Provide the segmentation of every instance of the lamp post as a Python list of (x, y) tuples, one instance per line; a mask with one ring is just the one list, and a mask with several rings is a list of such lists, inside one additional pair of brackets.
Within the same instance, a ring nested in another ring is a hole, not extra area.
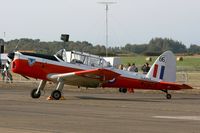
[(106, 27), (105, 31), (106, 29), (105, 36), (106, 50), (106, 58), (108, 55), (108, 50), (107, 52), (108, 46), (108, 42), (109, 40), (108, 31), (109, 33), (108, 28), (108, 15), (109, 5), (114, 4), (116, 4), (116, 2), (99, 2), (97, 3), (105, 5), (106, 13), (106, 25), (105, 29)]

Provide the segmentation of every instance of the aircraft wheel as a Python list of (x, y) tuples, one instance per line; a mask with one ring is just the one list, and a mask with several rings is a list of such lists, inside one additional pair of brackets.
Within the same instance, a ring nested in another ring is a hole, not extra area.
[(31, 92), (31, 97), (34, 98), (39, 98), (41, 94), (40, 90), (38, 93), (36, 93), (37, 91), (37, 89), (33, 89)]
[(172, 95), (171, 97), (171, 94), (167, 94), (166, 97), (167, 99), (171, 99)]
[(127, 92), (127, 88), (122, 88), (122, 92), (125, 93)]
[(58, 90), (54, 90), (51, 94), (51, 95), (55, 100), (59, 100), (61, 97), (61, 92)]
[(119, 92), (122, 93), (122, 89), (124, 88), (119, 88)]

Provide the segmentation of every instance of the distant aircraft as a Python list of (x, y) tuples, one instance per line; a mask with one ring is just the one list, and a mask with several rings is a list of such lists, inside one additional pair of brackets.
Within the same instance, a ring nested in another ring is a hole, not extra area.
[(61, 97), (64, 84), (86, 87), (104, 87), (119, 88), (119, 92), (126, 92), (128, 88), (138, 89), (155, 90), (160, 90), (166, 93), (166, 98), (171, 100), (171, 94), (168, 93), (168, 90), (192, 89), (193, 88), (185, 84), (175, 83), (176, 79), (176, 60), (174, 55), (171, 51), (167, 51), (160, 55), (152, 66), (150, 70), (146, 75), (117, 69), (113, 67), (107, 62), (102, 57), (81, 52), (73, 51), (66, 51), (62, 49), (53, 56), (33, 53), (21, 52), (13, 52), (8, 54), (9, 61), (8, 63), (12, 62), (12, 66), (11, 68), (13, 72), (28, 77), (36, 78), (41, 80), (38, 88), (31, 91), (31, 98), (39, 98), (46, 85), (47, 81), (51, 81), (58, 84), (54, 91), (52, 91), (51, 96), (58, 101)]

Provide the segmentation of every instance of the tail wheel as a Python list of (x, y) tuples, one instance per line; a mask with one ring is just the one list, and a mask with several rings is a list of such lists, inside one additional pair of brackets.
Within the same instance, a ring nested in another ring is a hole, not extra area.
[(37, 97), (38, 99), (41, 95), (40, 89), (37, 93), (37, 89), (33, 89), (31, 92), (31, 97), (36, 99)]
[(166, 97), (167, 99), (171, 99), (172, 98), (171, 94), (167, 94)]
[(51, 95), (55, 100), (59, 100), (61, 97), (61, 92), (58, 90), (54, 90), (51, 94)]

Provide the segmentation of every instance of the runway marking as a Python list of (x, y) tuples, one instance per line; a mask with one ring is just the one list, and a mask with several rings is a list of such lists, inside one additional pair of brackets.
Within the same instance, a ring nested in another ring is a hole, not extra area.
[(200, 121), (200, 116), (151, 116), (154, 118), (167, 119), (172, 119), (185, 120), (199, 121)]

